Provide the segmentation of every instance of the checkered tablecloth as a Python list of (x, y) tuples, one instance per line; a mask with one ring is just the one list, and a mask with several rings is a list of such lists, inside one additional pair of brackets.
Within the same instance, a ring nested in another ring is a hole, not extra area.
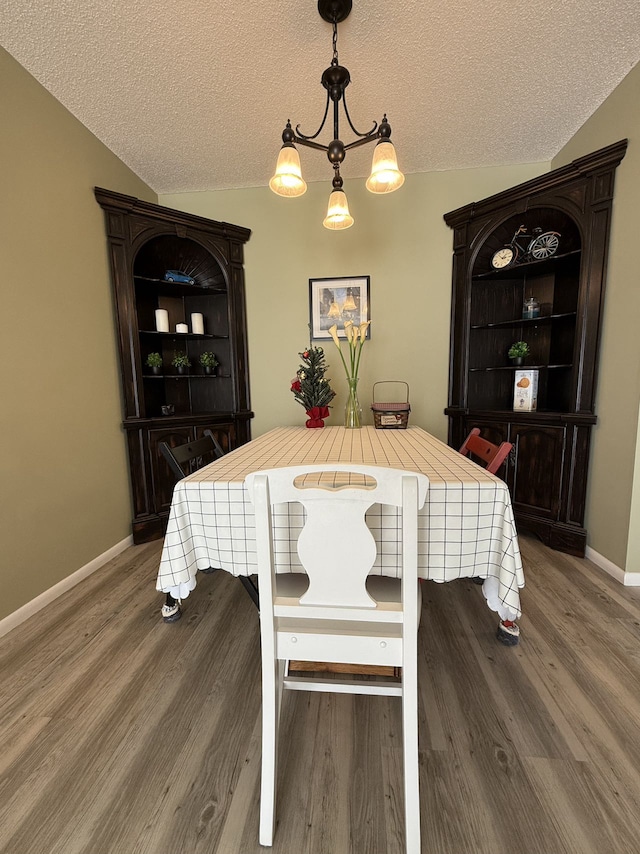
[[(487, 577), (483, 590), (490, 607), (499, 612), (502, 619), (516, 619), (520, 614), (519, 588), (525, 584), (510, 496), (506, 484), (420, 428), (412, 427), (405, 430), (378, 430), (368, 426), (361, 429), (286, 427), (272, 430), (180, 481), (175, 487), (156, 588), (177, 598), (185, 598), (195, 585), (197, 571), (217, 566), (237, 576), (256, 573), (256, 554), (253, 508), (244, 486), (245, 476), (253, 471), (295, 465), (350, 462), (404, 469), (426, 474), (430, 482), (426, 503), (419, 517), (419, 576), (440, 583), (462, 577), (477, 576)], [(396, 575), (401, 542), (398, 510), (375, 504), (367, 514), (367, 521), (378, 545), (378, 557), (372, 571), (385, 575)], [(294, 571), (300, 568), (295, 543), (303, 521), (300, 505), (284, 505), (275, 517), (278, 571)]]

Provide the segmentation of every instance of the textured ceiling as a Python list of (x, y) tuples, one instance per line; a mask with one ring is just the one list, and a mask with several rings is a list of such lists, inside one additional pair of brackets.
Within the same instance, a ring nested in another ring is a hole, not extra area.
[[(245, 0), (181, 0), (4, 0), (0, 6), (0, 36), (3, 46), (85, 125), (158, 193), (266, 185), (272, 174), (284, 124), (289, 117), (307, 135), (318, 129), (326, 97), (319, 78), (331, 59), (331, 27), (318, 16), (316, 0)], [(402, 170), (407, 173), (550, 160), (640, 59), (640, 2), (636, 0), (429, 0), (354, 0), (351, 16), (338, 27), (339, 59), (352, 72), (347, 102), (356, 128), (366, 130), (387, 111)], [(323, 153), (300, 149), (306, 181), (331, 180), (331, 170)], [(368, 174), (372, 145), (348, 153), (342, 172), (346, 179)], [(343, 141), (352, 141), (351, 132), (340, 124)]]

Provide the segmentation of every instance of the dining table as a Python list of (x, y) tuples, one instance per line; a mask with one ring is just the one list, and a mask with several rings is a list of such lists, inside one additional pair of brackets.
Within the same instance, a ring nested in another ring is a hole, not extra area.
[[(156, 584), (156, 589), (182, 601), (195, 588), (198, 571), (222, 569), (236, 576), (253, 576), (257, 571), (254, 510), (244, 483), (247, 475), (258, 470), (312, 464), (355, 463), (424, 473), (430, 479), (427, 500), (419, 514), (418, 577), (440, 583), (466, 577), (483, 579), (482, 590), (489, 607), (499, 615), (502, 626), (514, 626), (521, 613), (519, 590), (524, 586), (524, 576), (509, 489), (504, 482), (418, 426), (404, 429), (350, 428), (327, 426), (323, 428), (279, 427), (269, 431), (180, 480), (174, 489)], [(397, 508), (374, 504), (365, 518), (377, 544), (377, 557), (371, 572), (397, 577), (400, 565), (401, 533)], [(303, 513), (292, 512), (289, 506), (274, 514), (274, 536), (277, 545), (276, 568), (279, 573), (301, 571), (295, 543), (304, 522)]]

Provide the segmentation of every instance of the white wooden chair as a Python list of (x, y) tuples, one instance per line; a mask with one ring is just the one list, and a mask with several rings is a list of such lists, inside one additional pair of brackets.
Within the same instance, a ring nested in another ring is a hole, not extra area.
[[(251, 473), (245, 481), (255, 509), (262, 654), (262, 760), (259, 844), (272, 846), (275, 820), (278, 730), (283, 689), (395, 695), (402, 696), (406, 854), (420, 853), (420, 817), (418, 756), (417, 636), (419, 617), (419, 587), (417, 575), (417, 512), (424, 504), (430, 481), (422, 474), (371, 466), (326, 463), (322, 465), (283, 468)], [(375, 503), (391, 505), (401, 509), (402, 527), (402, 578), (398, 579), (369, 574), (378, 550), (365, 520), (365, 512)], [(296, 548), (305, 573), (276, 573), (274, 564), (273, 507), (287, 502), (301, 502), (307, 517)], [(323, 679), (321, 675), (290, 677), (287, 662), (292, 660), (392, 666), (401, 668), (401, 682), (383, 683), (353, 679)]]

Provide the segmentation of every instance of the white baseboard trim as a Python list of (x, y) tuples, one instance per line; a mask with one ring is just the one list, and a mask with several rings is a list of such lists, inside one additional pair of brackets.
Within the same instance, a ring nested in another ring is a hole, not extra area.
[(130, 535), (79, 569), (12, 613), (0, 620), (0, 637), (6, 634), (69, 590), (133, 544), (133, 539)]
[(625, 586), (640, 586), (640, 572), (626, 572), (602, 555), (597, 552), (593, 549), (587, 546), (585, 552), (585, 557)]

